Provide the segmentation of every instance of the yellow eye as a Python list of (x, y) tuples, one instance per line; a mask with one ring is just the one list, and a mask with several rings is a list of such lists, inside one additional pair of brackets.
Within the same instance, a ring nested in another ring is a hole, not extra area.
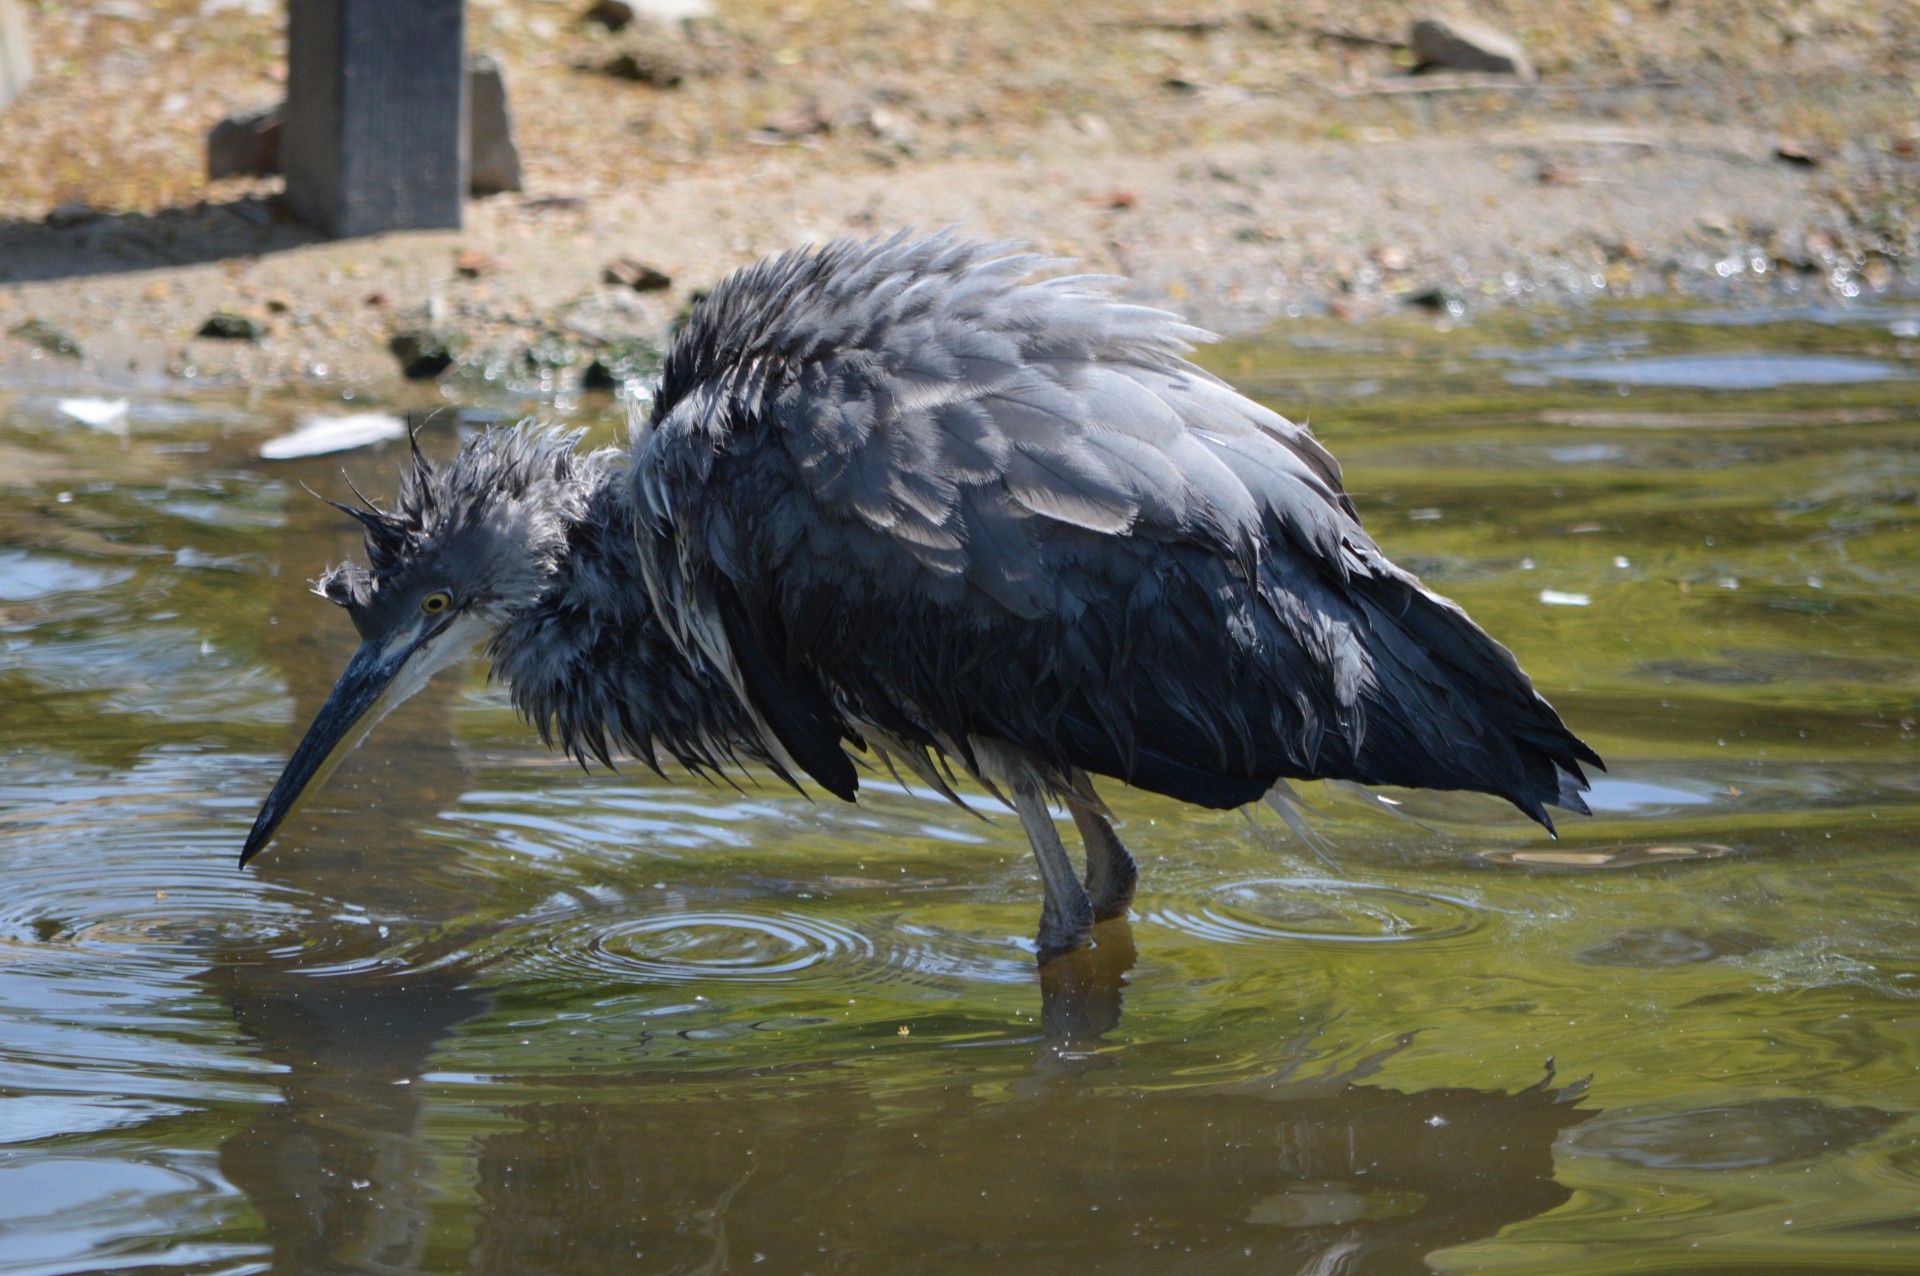
[(441, 590), (428, 595), (422, 599), (420, 606), (423, 612), (430, 615), (436, 615), (444, 612), (453, 605), (451, 596), (447, 591)]

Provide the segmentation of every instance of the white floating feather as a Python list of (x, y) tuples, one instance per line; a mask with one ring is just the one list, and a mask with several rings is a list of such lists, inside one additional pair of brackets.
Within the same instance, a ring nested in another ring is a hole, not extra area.
[(386, 413), (367, 412), (335, 417), (316, 415), (303, 416), (298, 430), (275, 438), (262, 445), (259, 451), (260, 458), (272, 460), (291, 459), (349, 450), (405, 436), (406, 428), (404, 420)]
[(72, 398), (58, 400), (57, 407), (61, 413), (92, 428), (123, 435), (127, 432), (129, 403), (126, 399), (109, 400), (94, 398)]

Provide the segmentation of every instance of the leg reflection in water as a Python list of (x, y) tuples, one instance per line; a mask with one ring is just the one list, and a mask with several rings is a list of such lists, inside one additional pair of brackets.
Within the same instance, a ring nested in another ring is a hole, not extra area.
[(1091, 945), (1066, 954), (1040, 968), (1042, 1046), (1040, 1061), (1043, 1067), (1063, 1065), (1082, 1069), (1099, 1061), (1102, 1038), (1120, 1026), (1126, 977), (1133, 967), (1137, 956), (1130, 922), (1123, 917), (1095, 924)]

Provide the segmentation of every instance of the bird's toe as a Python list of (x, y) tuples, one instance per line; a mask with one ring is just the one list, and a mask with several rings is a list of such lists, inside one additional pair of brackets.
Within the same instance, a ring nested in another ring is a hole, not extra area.
[(1075, 908), (1058, 910), (1050, 907), (1043, 910), (1040, 928), (1036, 937), (1036, 956), (1038, 964), (1045, 965), (1063, 955), (1084, 948), (1089, 944), (1095, 917), (1093, 907), (1082, 897)]

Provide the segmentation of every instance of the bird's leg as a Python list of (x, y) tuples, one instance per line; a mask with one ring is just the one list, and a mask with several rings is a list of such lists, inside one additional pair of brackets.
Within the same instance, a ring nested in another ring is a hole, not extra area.
[(1041, 876), (1045, 898), (1037, 941), (1037, 959), (1041, 965), (1089, 943), (1094, 918), (1092, 906), (1075, 872), (1046, 802), (1048, 788), (1028, 754), (997, 739), (975, 736), (969, 740), (984, 777), (1001, 786), (1019, 818), (1031, 844)]
[(1066, 803), (1085, 846), (1086, 856), (1085, 888), (1096, 922), (1124, 916), (1133, 900), (1138, 874), (1136, 864), (1104, 816), (1096, 809), (1069, 796)]
[(1094, 918), (1093, 908), (1073, 869), (1072, 863), (1060, 838), (1038, 778), (1029, 773), (1011, 778), (1008, 787), (1011, 799), (1032, 846), (1042, 879), (1045, 898), (1037, 940), (1037, 959), (1042, 964), (1088, 943)]

